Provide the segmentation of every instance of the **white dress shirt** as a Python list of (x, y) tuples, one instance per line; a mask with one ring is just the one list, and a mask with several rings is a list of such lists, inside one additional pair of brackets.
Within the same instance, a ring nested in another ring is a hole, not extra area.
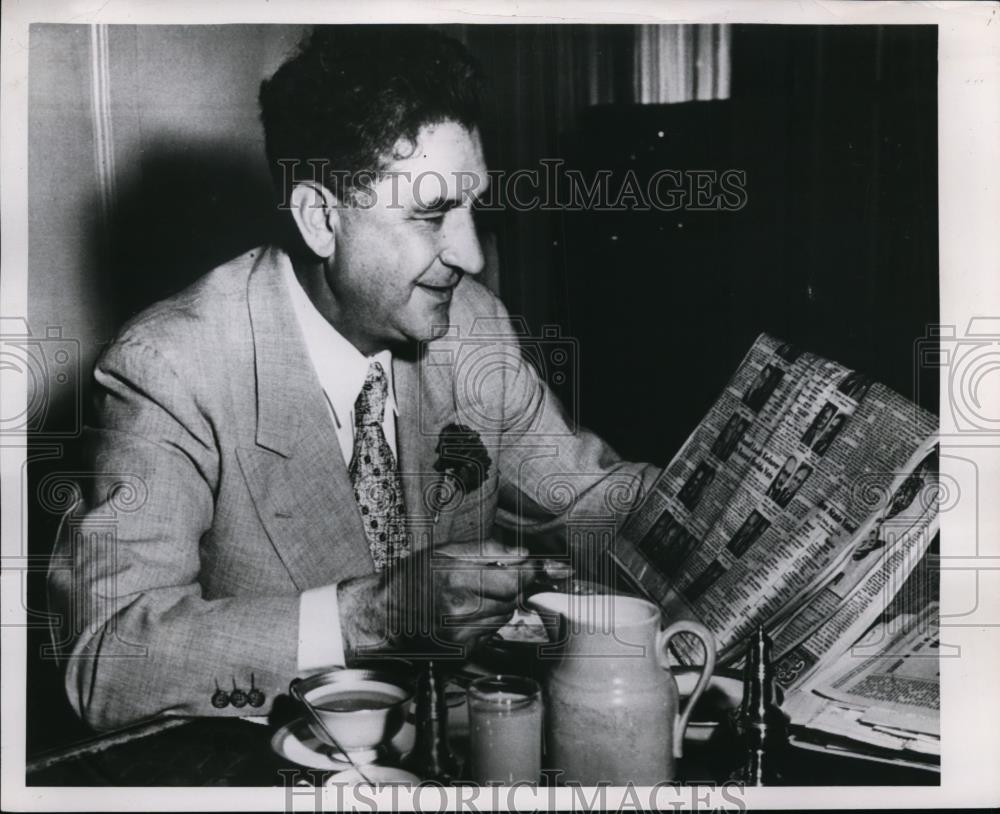
[[(318, 311), (296, 278), (289, 261), (284, 270), (292, 304), (310, 360), (326, 397), (345, 467), (349, 466), (352, 457), (355, 431), (354, 405), (365, 381), (372, 360), (380, 363), (387, 377), (388, 393), (382, 429), (393, 454), (397, 455), (396, 425), (397, 405), (395, 400), (391, 351), (385, 350), (371, 357), (366, 357), (335, 329)], [(345, 658), (337, 598), (337, 583), (302, 592), (300, 599), (299, 619), (298, 670), (302, 672), (345, 665)], [(331, 540), (329, 545), (336, 545), (337, 540)]]

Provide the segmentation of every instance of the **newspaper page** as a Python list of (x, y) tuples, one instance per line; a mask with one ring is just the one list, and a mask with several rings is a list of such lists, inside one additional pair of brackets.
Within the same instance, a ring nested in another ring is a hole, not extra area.
[(846, 549), (818, 575), (813, 584), (772, 622), (776, 654), (782, 654), (776, 666), (777, 679), (786, 687), (801, 687), (831, 659), (843, 654), (878, 620), (924, 555), (938, 530), (937, 503), (937, 445), (923, 445), (904, 474), (894, 483), (884, 507), (870, 519)]
[(858, 660), (858, 665), (845, 660), (813, 690), (817, 693), (847, 706), (853, 706), (866, 710), (862, 722), (877, 729), (898, 731), (940, 737), (939, 715), (940, 703), (938, 619), (938, 605), (932, 604), (919, 613), (908, 616), (902, 629), (882, 653)]
[(879, 623), (851, 649), (851, 657), (841, 659), (814, 677), (808, 690), (795, 693), (785, 705), (798, 740), (820, 748), (843, 752), (846, 744), (854, 744), (855, 749), (896, 761), (936, 762), (940, 755), (939, 603), (931, 601), (918, 613), (906, 614)]
[[(802, 684), (832, 651), (845, 651), (881, 614), (893, 587), (901, 585), (936, 531), (936, 449), (930, 439), (937, 427), (936, 417), (861, 373), (763, 334), (755, 342), (727, 386), (626, 524), (615, 556), (646, 592), (659, 598), (668, 616), (700, 619), (716, 636), (722, 664), (738, 662), (747, 637), (757, 625), (778, 626), (777, 656), (793, 655), (783, 674), (787, 687)], [(681, 663), (698, 663), (700, 647), (678, 639), (675, 655)]]
[(918, 762), (933, 766), (940, 755), (940, 659), (955, 655), (954, 649), (939, 642), (938, 556), (933, 547), (915, 569), (881, 618), (840, 658), (833, 661), (787, 698), (783, 708), (791, 716), (794, 738), (801, 745), (833, 752), (854, 751), (908, 765)]

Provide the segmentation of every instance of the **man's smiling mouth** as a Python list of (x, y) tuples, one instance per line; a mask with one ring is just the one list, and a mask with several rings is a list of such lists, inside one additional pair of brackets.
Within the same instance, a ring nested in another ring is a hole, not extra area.
[(443, 297), (448, 295), (449, 297), (459, 282), (457, 281), (443, 285), (433, 285), (425, 283), (417, 283), (417, 286), (429, 292)]

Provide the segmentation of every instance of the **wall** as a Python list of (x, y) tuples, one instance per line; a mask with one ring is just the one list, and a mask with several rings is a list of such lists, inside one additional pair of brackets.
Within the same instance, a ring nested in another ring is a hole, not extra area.
[[(56, 327), (79, 362), (68, 381), (57, 379), (66, 369), (50, 362), (37, 380), (34, 403), (49, 402), (43, 433), (31, 438), (29, 473), (29, 549), (42, 558), (51, 548), (59, 514), (36, 495), (47, 474), (79, 469), (78, 451), (72, 437), (87, 412), (90, 371), (97, 356), (127, 317), (237, 253), (267, 240), (271, 195), (256, 101), (258, 87), (295, 47), (305, 29), (299, 26), (108, 26), (104, 31), (87, 26), (36, 24), (31, 27), (29, 74), (29, 327), (36, 337)], [(28, 736), (29, 753), (83, 732), (68, 710), (53, 663), (37, 656), (48, 639), (44, 616), (44, 569), (28, 574), (28, 596), (35, 623), (29, 637), (29, 651)]]
[[(29, 283), (30, 321), (36, 332), (48, 325), (61, 325), (66, 335), (81, 339), (83, 368), (88, 369), (123, 319), (152, 296), (204, 271), (235, 248), (242, 249), (261, 241), (255, 229), (268, 202), (269, 184), (257, 114), (257, 87), (294, 47), (304, 29), (296, 26), (108, 26), (105, 61), (92, 45), (89, 26), (34, 25), (31, 31), (29, 150)], [(110, 220), (101, 220), (102, 179), (110, 197)], [(111, 157), (111, 171), (102, 177), (96, 156), (101, 149)], [(108, 94), (95, 93), (93, 76), (106, 70)], [(103, 116), (109, 124), (95, 144), (96, 122)], [(179, 270), (181, 279), (168, 279)]]

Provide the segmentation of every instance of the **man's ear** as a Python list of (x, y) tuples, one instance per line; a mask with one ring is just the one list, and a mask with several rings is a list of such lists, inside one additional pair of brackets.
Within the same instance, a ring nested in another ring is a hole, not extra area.
[(306, 245), (320, 258), (330, 258), (334, 254), (339, 226), (339, 203), (335, 195), (324, 185), (313, 182), (303, 182), (295, 185), (291, 191), (290, 202), (291, 214)]

